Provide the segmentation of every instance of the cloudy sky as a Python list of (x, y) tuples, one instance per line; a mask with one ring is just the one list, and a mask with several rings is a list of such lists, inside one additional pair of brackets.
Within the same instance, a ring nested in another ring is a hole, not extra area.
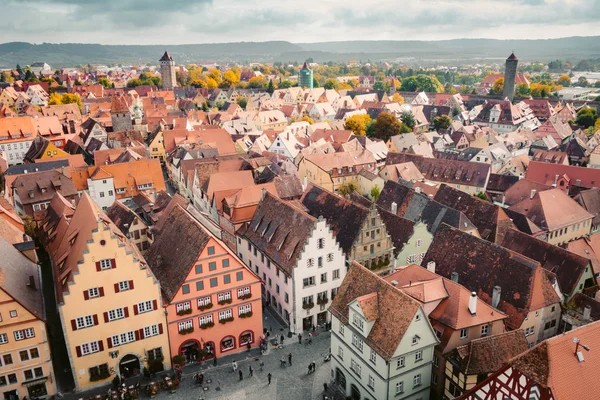
[(177, 44), (245, 41), (287, 40), (294, 42), (308, 42), (350, 40), (428, 40), (458, 38), (486, 38), (509, 39), (600, 35), (600, 0), (407, 0), (399, 1), (377, 0), (84, 0), (0, 0), (2, 16), (0, 20), (1, 42), (26, 41), (34, 43), (49, 42), (77, 42), (111, 44)]

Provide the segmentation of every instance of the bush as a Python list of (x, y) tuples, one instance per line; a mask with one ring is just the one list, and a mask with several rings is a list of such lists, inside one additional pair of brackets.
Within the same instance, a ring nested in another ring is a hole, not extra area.
[(184, 357), (181, 355), (177, 355), (173, 357), (173, 364), (177, 365), (181, 365), (184, 364)]

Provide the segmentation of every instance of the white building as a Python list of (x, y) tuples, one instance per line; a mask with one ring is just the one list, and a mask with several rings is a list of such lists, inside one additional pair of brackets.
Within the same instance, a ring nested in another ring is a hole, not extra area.
[(434, 347), (439, 342), (425, 312), (420, 304), (383, 279), (354, 261), (330, 309), (332, 317), (331, 340), (332, 363), (331, 372), (333, 383), (343, 394), (354, 399), (373, 399), (380, 400), (395, 399), (424, 400), (429, 399)]
[(318, 219), (266, 192), (257, 208), (252, 221), (237, 232), (237, 254), (263, 281), (263, 301), (270, 306), (288, 323), (292, 332), (298, 332), (331, 321), (327, 310), (346, 274), (345, 257), (325, 219)]
[(87, 180), (89, 195), (94, 200), (97, 205), (105, 211), (110, 207), (111, 207), (116, 199), (114, 183), (114, 177), (100, 166)]
[(279, 154), (283, 155), (293, 160), (304, 147), (297, 139), (295, 135), (287, 130), (287, 132), (283, 132), (278, 135), (270, 146), (268, 151)]

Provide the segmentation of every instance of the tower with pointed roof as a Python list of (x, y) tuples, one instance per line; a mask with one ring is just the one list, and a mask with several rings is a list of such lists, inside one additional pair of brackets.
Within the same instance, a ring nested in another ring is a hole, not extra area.
[(168, 89), (173, 88), (177, 86), (175, 71), (175, 62), (172, 56), (171, 56), (166, 50), (164, 54), (159, 61), (163, 88)]
[(512, 102), (514, 97), (515, 89), (515, 84), (518, 64), (518, 60), (514, 53), (510, 53), (512, 54), (507, 58), (505, 65), (503, 96), (503, 98), (508, 98)]
[(311, 89), (313, 88), (313, 70), (311, 70), (308, 66), (306, 62), (304, 62), (304, 63), (298, 74), (298, 86), (302, 88), (306, 88)]
[(113, 132), (124, 131), (128, 131), (133, 129), (132, 116), (126, 96), (121, 93), (117, 93), (112, 97), (111, 110), (111, 117)]

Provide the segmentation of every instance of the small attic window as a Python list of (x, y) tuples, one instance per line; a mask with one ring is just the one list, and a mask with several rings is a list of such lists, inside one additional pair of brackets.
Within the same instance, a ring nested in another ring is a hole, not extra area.
[(421, 315), (419, 314), (417, 314), (415, 318), (415, 321), (420, 321), (421, 319)]
[(100, 244), (101, 246), (105, 246), (106, 244), (106, 242), (103, 238), (101, 241), (100, 239)]

